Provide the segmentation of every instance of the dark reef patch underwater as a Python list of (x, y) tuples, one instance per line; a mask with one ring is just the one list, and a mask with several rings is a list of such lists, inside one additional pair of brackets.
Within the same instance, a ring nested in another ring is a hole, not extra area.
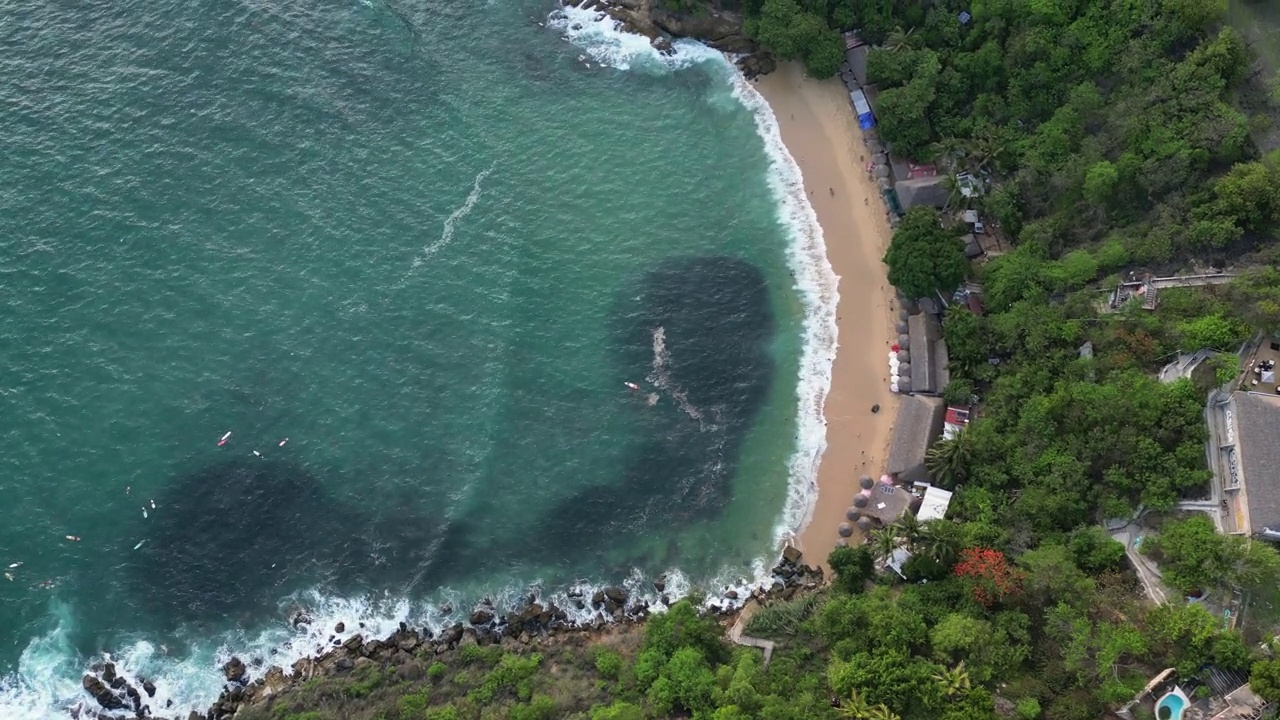
[(342, 510), (327, 496), (321, 484), (306, 469), (287, 461), (249, 457), (218, 462), (175, 478), (159, 497), (160, 512), (153, 512), (143, 550), (131, 565), (135, 590), (151, 609), (171, 623), (198, 622), (229, 616), (247, 615), (267, 609), (281, 593), (283, 578), (296, 577), (313, 565), (318, 577), (326, 577), (325, 567), (342, 567), (347, 564), (332, 562), (351, 547)]
[[(562, 502), (547, 516), (536, 547), (540, 553), (586, 553), (600, 556), (617, 537), (673, 532), (689, 521), (713, 519), (731, 499), (738, 455), (746, 434), (767, 397), (775, 366), (768, 350), (775, 329), (766, 281), (760, 270), (749, 262), (729, 257), (670, 258), (644, 275), (636, 288), (626, 288), (616, 302), (614, 316), (616, 359), (622, 376), (646, 379), (643, 391), (656, 401), (635, 403), (645, 427), (620, 476), (612, 482), (588, 487)], [(674, 562), (675, 557), (660, 558), (658, 565)], [(644, 568), (646, 559), (633, 559)]]

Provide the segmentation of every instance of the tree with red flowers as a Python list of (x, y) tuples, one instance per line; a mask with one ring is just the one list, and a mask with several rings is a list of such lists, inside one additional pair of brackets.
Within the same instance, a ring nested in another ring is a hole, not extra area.
[(954, 568), (954, 574), (958, 577), (968, 579), (975, 599), (985, 607), (989, 607), (1009, 596), (1020, 592), (1022, 585), (1022, 572), (1011, 566), (1006, 557), (1001, 551), (988, 548), (967, 548), (961, 552), (959, 561)]

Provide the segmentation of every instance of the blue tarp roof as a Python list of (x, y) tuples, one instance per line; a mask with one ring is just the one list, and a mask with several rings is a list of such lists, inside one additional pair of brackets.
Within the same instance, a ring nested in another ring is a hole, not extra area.
[(850, 98), (858, 118), (861, 129), (868, 129), (875, 126), (875, 119), (868, 101), (862, 90), (858, 89), (850, 92)]

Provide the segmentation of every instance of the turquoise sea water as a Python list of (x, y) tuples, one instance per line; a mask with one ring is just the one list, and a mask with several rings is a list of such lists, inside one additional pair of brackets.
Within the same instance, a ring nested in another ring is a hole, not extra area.
[[(233, 653), (272, 664), (316, 650), (338, 618), (376, 633), (403, 620), (425, 626), (454, 621), (439, 605), (465, 609), (484, 596), (506, 603), (536, 587), (551, 597), (576, 583), (627, 583), (640, 590), (665, 572), (676, 588), (712, 588), (756, 574), (800, 514), (822, 440), (817, 420), (831, 351), (829, 277), (811, 215), (766, 110), (721, 56), (693, 45), (666, 59), (582, 13), (547, 24), (553, 6), (540, 0), (467, 4), (433, 0), (0, 2), (0, 138), (4, 139), (0, 224), (0, 564), (21, 563), (0, 586), (0, 718), (55, 718), (81, 698), (79, 675), (106, 652), (130, 675), (157, 680), (153, 712), (180, 715), (217, 697), (220, 662)], [(317, 618), (312, 634), (292, 630), (286, 618), (298, 606)]]

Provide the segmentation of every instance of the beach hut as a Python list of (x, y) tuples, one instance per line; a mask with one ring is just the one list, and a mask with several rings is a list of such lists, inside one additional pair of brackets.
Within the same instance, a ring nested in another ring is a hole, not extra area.
[(858, 118), (860, 129), (867, 130), (873, 128), (876, 124), (869, 102), (864, 92), (860, 89), (856, 89), (849, 94), (853, 105)]

